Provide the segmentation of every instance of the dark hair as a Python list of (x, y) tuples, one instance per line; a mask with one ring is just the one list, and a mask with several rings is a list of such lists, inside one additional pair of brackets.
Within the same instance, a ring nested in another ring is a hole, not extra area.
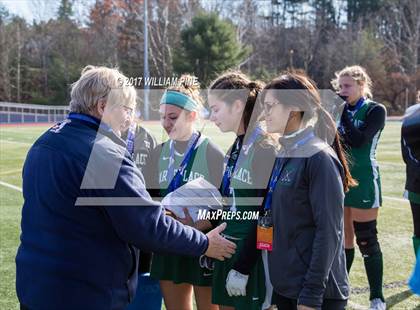
[[(357, 182), (351, 176), (346, 155), (341, 144), (340, 137), (336, 129), (336, 125), (331, 116), (322, 106), (319, 92), (315, 82), (311, 79), (302, 71), (288, 71), (274, 79), (265, 86), (264, 90), (274, 89), (281, 90), (297, 90), (292, 92), (291, 97), (286, 94), (284, 100), (279, 100), (284, 104), (290, 103), (303, 109), (303, 119), (309, 120), (317, 116), (317, 121), (314, 127), (315, 133), (318, 137), (326, 141), (333, 140), (331, 146), (335, 151), (339, 160), (343, 167), (344, 173), (342, 179), (344, 190), (348, 191), (350, 187), (356, 186)], [(262, 94), (261, 100), (263, 101), (266, 93), (265, 90)], [(333, 136), (331, 137), (332, 132)]]
[[(248, 90), (248, 93), (242, 118), (244, 125), (245, 132), (247, 132), (248, 127), (253, 127), (261, 120), (263, 113), (262, 105), (257, 100), (258, 95), (265, 85), (260, 81), (252, 81), (246, 75), (239, 71), (228, 71), (221, 75), (211, 83), (209, 89), (212, 90)], [(228, 104), (232, 104), (235, 100), (243, 100), (244, 98), (239, 92), (228, 92), (219, 96), (222, 99)]]

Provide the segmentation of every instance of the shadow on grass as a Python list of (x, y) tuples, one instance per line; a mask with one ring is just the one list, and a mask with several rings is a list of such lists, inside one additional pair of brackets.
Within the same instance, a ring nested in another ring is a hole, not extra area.
[[(386, 299), (387, 307), (389, 309), (390, 309), (406, 299), (410, 298), (413, 294), (411, 291), (411, 290), (408, 289), (404, 291), (391, 296)], [(413, 310), (420, 310), (420, 306), (418, 306)]]

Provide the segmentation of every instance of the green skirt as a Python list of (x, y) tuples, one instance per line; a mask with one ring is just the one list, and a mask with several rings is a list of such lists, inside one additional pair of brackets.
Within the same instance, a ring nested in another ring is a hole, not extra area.
[(223, 261), (216, 261), (213, 273), (212, 298), (212, 303), (215, 304), (233, 307), (236, 309), (245, 310), (260, 310), (265, 298), (265, 280), (264, 269), (261, 254), (259, 257), (249, 276), (246, 291), (246, 296), (232, 297), (229, 296), (225, 288), (227, 275), (232, 268), (244, 244), (244, 239), (237, 241), (232, 241), (236, 243), (237, 247), (235, 254), (230, 259)]
[(172, 281), (177, 284), (186, 283), (198, 286), (211, 286), (212, 282), (212, 271), (200, 267), (198, 257), (166, 254), (154, 254), (152, 262), (151, 273), (151, 277), (152, 277), (158, 280), (167, 280)]
[(359, 185), (350, 189), (345, 196), (344, 206), (362, 209), (366, 209), (377, 208), (382, 205), (381, 186), (380, 176), (378, 167), (372, 167), (365, 172), (361, 171), (352, 171), (352, 176), (358, 181)]
[(419, 193), (409, 192), (408, 193), (408, 200), (413, 203), (418, 204), (420, 204), (420, 195)]

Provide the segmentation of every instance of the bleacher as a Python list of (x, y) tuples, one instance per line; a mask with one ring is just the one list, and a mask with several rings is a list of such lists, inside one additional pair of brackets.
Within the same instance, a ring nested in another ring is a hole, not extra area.
[(0, 124), (27, 123), (51, 123), (59, 121), (65, 119), (68, 114), (69, 110), (68, 106), (42, 105), (27, 104), (6, 102), (0, 102)]

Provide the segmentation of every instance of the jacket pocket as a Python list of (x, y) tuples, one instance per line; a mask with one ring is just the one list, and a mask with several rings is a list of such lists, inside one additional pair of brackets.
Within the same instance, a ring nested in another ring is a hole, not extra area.
[(343, 277), (343, 273), (339, 273), (335, 274), (334, 271), (330, 271), (324, 295), (324, 298), (333, 299), (342, 299), (340, 300), (347, 299), (349, 296), (349, 285), (346, 281), (347, 274)]
[(135, 293), (133, 282), (133, 277), (137, 271), (138, 267), (137, 260), (136, 250), (132, 245), (128, 244), (127, 247), (128, 247), (129, 255), (129, 265), (127, 277), (126, 282), (126, 284), (128, 292), (128, 300), (130, 303), (134, 299)]
[(303, 264), (304, 264), (308, 269), (310, 264), (312, 253), (312, 248), (314, 236), (314, 232), (313, 229), (309, 229), (305, 230), (301, 230), (301, 231), (296, 233), (294, 240), (294, 246), (298, 257)]
[(128, 269), (129, 271), (127, 275), (127, 279), (130, 279), (136, 270), (137, 265), (136, 260), (137, 262), (136, 255), (136, 251), (132, 245), (128, 244), (127, 247), (128, 247), (129, 255), (130, 266)]

